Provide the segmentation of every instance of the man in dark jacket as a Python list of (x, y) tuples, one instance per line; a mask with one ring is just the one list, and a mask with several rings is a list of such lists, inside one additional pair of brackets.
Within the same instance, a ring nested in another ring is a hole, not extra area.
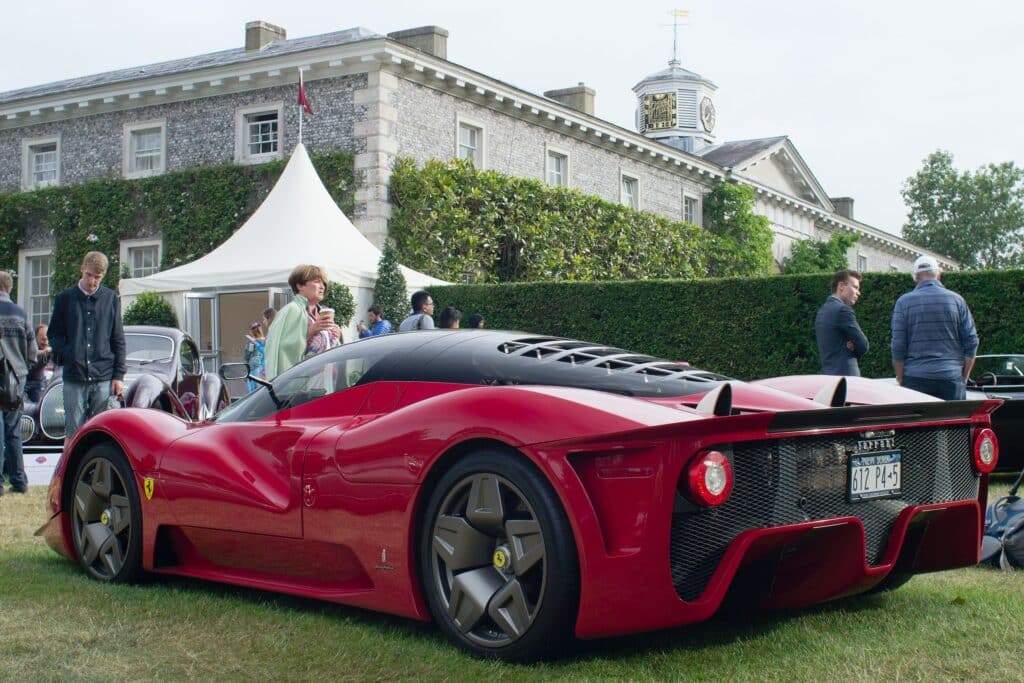
[(821, 360), (822, 374), (860, 376), (858, 359), (866, 353), (869, 346), (868, 341), (858, 324), (852, 308), (860, 296), (860, 284), (863, 276), (857, 271), (844, 269), (836, 272), (831, 283), (831, 294), (818, 311), (815, 321), (815, 328), (817, 343)]
[(105, 409), (111, 396), (121, 396), (125, 371), (125, 344), (118, 297), (112, 290), (100, 285), (108, 266), (108, 259), (98, 251), (85, 254), (80, 271), (82, 276), (77, 284), (60, 292), (55, 299), (48, 334), (55, 362), (63, 367), (63, 397), (65, 413), (65, 437), (69, 439), (86, 420)]
[[(7, 271), (0, 271), (0, 351), (13, 370), (20, 386), (24, 387), (29, 365), (35, 360), (36, 352), (35, 338), (26, 311), (11, 301), (10, 294), (14, 280)], [(2, 483), (4, 471), (8, 474), (12, 491), (18, 493), (26, 493), (28, 481), (24, 467), (20, 425), (22, 412), (20, 407), (7, 406), (3, 413), (3, 437), (0, 441), (0, 496), (4, 493)]]

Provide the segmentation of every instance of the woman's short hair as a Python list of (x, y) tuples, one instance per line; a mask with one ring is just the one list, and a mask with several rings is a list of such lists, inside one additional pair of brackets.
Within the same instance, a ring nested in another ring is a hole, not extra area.
[(288, 279), (288, 283), (294, 294), (298, 294), (298, 286), (306, 284), (312, 281), (318, 280), (322, 281), (325, 287), (330, 283), (323, 269), (319, 266), (304, 264), (300, 264), (293, 269)]

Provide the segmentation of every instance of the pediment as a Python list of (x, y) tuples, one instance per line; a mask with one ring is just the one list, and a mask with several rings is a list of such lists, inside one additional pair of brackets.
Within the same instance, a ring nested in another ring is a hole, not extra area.
[(788, 138), (780, 138), (774, 144), (764, 147), (749, 157), (738, 161), (733, 166), (733, 172), (743, 176), (782, 194), (787, 195), (829, 211), (835, 210), (827, 195), (794, 146)]

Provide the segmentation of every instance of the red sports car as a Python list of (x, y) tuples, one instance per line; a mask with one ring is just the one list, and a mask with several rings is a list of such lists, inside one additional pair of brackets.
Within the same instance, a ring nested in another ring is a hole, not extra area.
[(807, 377), (779, 382), (782, 388), (738, 382), (682, 364), (579, 341), (491, 330), (440, 330), (374, 337), (348, 344), (301, 363), (203, 423), (148, 409), (109, 410), (89, 422), (66, 447), (49, 491), (50, 520), (42, 530), (50, 545), (100, 581), (129, 581), (144, 572), (189, 576), (340, 602), (434, 622), (457, 644), (476, 654), (520, 661), (545, 656), (573, 636), (590, 639), (706, 620), (727, 602), (760, 607), (793, 607), (898, 585), (914, 574), (975, 564), (989, 475), (999, 456), (989, 417), (1000, 401), (937, 402), (916, 393), (859, 378)]

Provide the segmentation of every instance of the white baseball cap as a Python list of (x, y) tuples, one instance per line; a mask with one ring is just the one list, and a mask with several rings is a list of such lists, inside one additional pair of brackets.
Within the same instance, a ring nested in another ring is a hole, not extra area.
[(916, 276), (921, 273), (928, 272), (935, 273), (939, 272), (939, 267), (935, 258), (927, 255), (922, 255), (916, 259), (912, 267), (912, 275)]

